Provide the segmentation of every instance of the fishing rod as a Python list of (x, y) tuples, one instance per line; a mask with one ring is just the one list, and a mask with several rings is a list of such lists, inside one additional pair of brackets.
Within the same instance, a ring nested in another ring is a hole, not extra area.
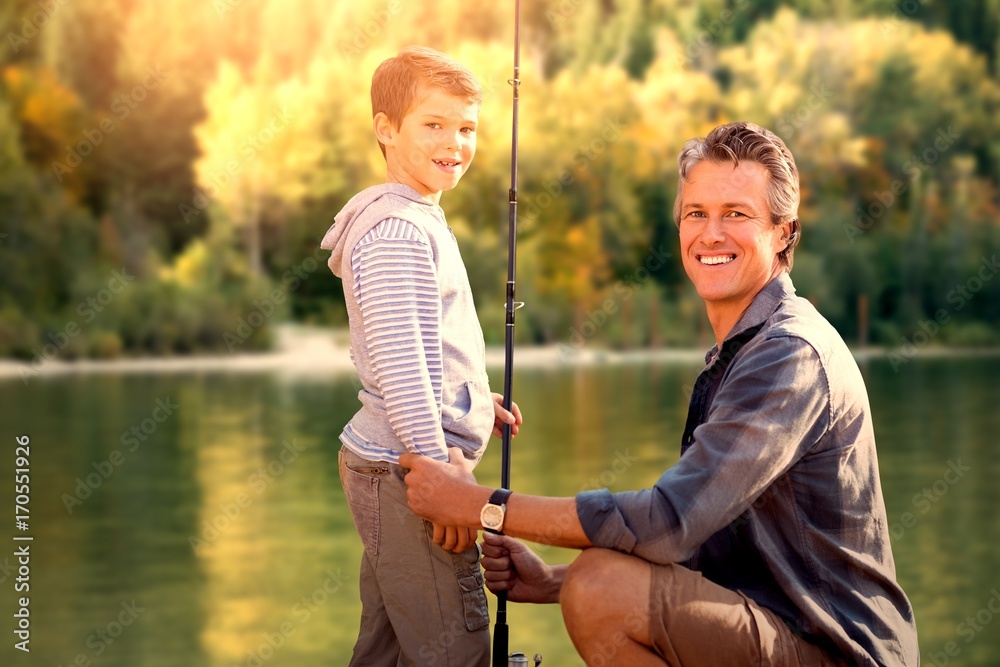
[[(513, 339), (515, 322), (515, 311), (524, 304), (515, 301), (516, 246), (517, 198), (518, 130), (520, 55), (520, 0), (515, 1), (514, 50), (513, 77), (507, 81), (513, 89), (511, 164), (509, 198), (508, 237), (508, 253), (506, 295), (505, 363), (504, 376), (503, 406), (509, 413), (512, 404)], [(508, 667), (509, 628), (507, 624), (507, 591), (500, 591), (497, 595), (497, 610), (493, 641), (493, 667)], [(501, 487), (510, 490), (511, 425), (504, 422), (502, 430)]]

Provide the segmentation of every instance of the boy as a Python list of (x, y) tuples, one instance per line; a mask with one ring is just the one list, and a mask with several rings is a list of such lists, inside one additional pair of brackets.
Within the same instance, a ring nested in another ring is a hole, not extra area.
[(371, 92), (374, 131), (386, 161), (386, 183), (363, 190), (346, 204), (320, 245), (333, 251), (328, 266), (342, 281), (350, 322), (351, 354), (363, 387), (358, 396), (363, 405), (341, 433), (340, 476), (364, 549), (360, 580), (362, 607), (361, 629), (350, 664), (394, 666), (398, 664), (488, 665), (490, 656), (489, 620), (475, 530), (429, 524), (408, 511), (400, 455), (409, 451), (471, 470), (482, 456), (491, 430), (498, 432), (500, 423), (520, 424), (519, 412), (509, 413), (490, 395), (484, 360), (484, 343), (465, 269), (456, 242), (438, 202), (443, 191), (454, 189), (474, 157), (481, 88), (467, 68), (429, 48), (409, 47), (382, 63), (373, 75)]

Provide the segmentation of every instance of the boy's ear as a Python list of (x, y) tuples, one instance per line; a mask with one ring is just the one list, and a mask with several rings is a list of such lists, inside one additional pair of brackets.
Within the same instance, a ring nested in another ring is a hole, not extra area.
[(376, 137), (383, 145), (394, 145), (394, 138), (396, 133), (396, 129), (385, 112), (378, 112), (373, 119), (373, 126)]

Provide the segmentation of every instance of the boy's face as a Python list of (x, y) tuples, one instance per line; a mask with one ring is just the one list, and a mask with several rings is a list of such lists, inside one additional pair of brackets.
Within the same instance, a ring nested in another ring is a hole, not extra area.
[(403, 119), (399, 128), (395, 128), (384, 113), (377, 114), (374, 120), (376, 134), (386, 149), (387, 181), (409, 185), (422, 195), (437, 201), (442, 191), (453, 189), (468, 168), (475, 154), (479, 106), (438, 89), (421, 89), (418, 93), (417, 101)]

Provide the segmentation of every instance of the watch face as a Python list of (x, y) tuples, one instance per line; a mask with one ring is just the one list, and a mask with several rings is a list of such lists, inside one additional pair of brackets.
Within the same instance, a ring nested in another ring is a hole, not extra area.
[(486, 505), (481, 512), (481, 521), (484, 527), (495, 529), (502, 525), (504, 513), (501, 507), (496, 505)]

